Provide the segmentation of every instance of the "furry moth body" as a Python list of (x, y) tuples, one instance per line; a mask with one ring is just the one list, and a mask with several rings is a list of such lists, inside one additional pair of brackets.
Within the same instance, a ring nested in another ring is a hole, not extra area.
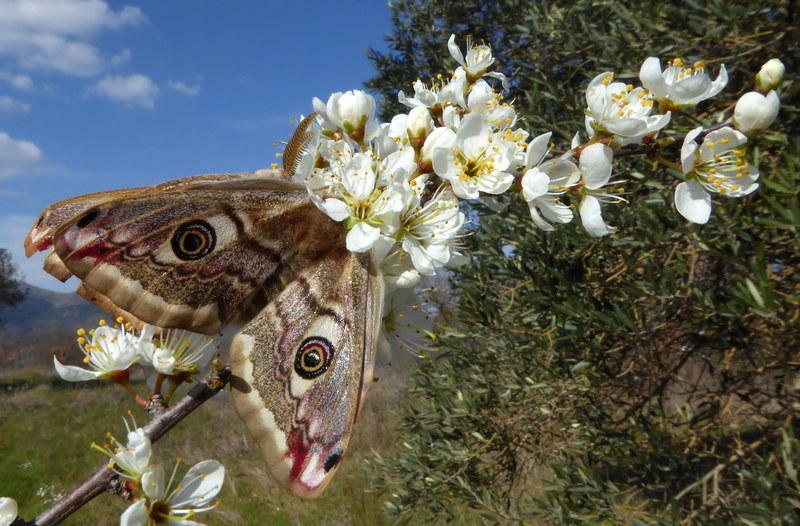
[(347, 251), (344, 229), (313, 206), (304, 188), (274, 174), (245, 174), (206, 175), (176, 180), (153, 187), (96, 193), (63, 201), (46, 209), (25, 240), (26, 254), (49, 250), (44, 269), (63, 281), (73, 274), (81, 280), (79, 293), (107, 310), (112, 309), (139, 323), (214, 334), (230, 323), (244, 323), (231, 346), (233, 404), (262, 453), (271, 473), (300, 497), (313, 497), (321, 493), (335, 472), (347, 448), (352, 426), (371, 380), (383, 296), (382, 279), (370, 256)]

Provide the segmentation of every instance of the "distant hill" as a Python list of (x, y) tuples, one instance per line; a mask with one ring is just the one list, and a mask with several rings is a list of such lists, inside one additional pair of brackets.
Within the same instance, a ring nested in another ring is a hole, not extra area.
[(7, 331), (34, 332), (44, 327), (50, 328), (59, 327), (74, 329), (81, 327), (93, 327), (104, 314), (101, 309), (73, 293), (60, 293), (47, 290), (29, 284), (25, 284), (20, 288), (29, 290), (23, 301), (13, 306), (0, 306), (0, 319), (2, 323), (0, 327), (0, 334)]

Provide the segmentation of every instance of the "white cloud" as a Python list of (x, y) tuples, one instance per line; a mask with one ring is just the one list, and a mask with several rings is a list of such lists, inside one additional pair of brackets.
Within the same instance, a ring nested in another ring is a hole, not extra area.
[(90, 41), (99, 32), (142, 23), (147, 19), (138, 7), (125, 6), (114, 12), (104, 0), (1, 0), (0, 5), (0, 56), (16, 61), (21, 68), (57, 71), (66, 74), (81, 76), (91, 76), (99, 73), (106, 64), (100, 52)]
[(110, 57), (109, 62), (112, 66), (117, 67), (131, 60), (132, 53), (128, 48), (124, 48), (119, 52)]
[(0, 247), (8, 249), (12, 256), (12, 260), (27, 283), (51, 290), (67, 292), (75, 289), (74, 279), (70, 280), (69, 284), (63, 284), (43, 271), (44, 254), (38, 254), (29, 259), (25, 258), (23, 246), (25, 237), (36, 219), (35, 216), (17, 215), (0, 216)]
[(40, 166), (44, 160), (44, 156), (42, 152), (33, 142), (15, 139), (0, 130), (0, 178), (12, 177), (28, 171), (32, 171)]
[(60, 35), (49, 33), (28, 34), (21, 31), (7, 31), (0, 27), (0, 55), (16, 57), (22, 67), (33, 69), (51, 70), (66, 74), (82, 76), (91, 76), (102, 70), (102, 59), (98, 50), (92, 45), (82, 42), (66, 39)]
[(75, 36), (83, 36), (92, 34), (106, 28), (115, 29), (128, 25), (137, 25), (146, 19), (139, 8), (125, 5), (120, 11), (113, 11), (104, 0), (4, 0), (0, 5), (0, 25), (31, 31), (40, 31)]
[(134, 74), (126, 76), (118, 75), (105, 77), (96, 83), (91, 92), (98, 95), (114, 100), (128, 104), (141, 106), (153, 110), (155, 101), (159, 93), (159, 88), (151, 79), (144, 75), (140, 74)]
[(0, 80), (6, 82), (16, 89), (24, 91), (29, 91), (33, 89), (33, 81), (28, 75), (20, 74), (14, 74), (4, 71), (0, 71)]
[(170, 89), (181, 94), (189, 96), (194, 96), (198, 95), (201, 89), (199, 85), (195, 84), (190, 84), (179, 81), (174, 81), (170, 80), (167, 84)]
[(30, 109), (30, 105), (27, 103), (15, 100), (8, 96), (4, 95), (0, 95), (0, 112), (20, 112), (27, 113)]

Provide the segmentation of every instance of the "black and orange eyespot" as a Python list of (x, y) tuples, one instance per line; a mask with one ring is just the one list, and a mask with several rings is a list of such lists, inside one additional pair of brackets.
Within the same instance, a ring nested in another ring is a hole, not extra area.
[(294, 365), (296, 373), (305, 379), (313, 379), (324, 373), (327, 369), (332, 359), (334, 351), (333, 345), (326, 339), (321, 337), (308, 337), (300, 346), (297, 351)]
[(172, 246), (174, 254), (180, 259), (185, 260), (195, 260), (204, 256), (213, 251), (215, 244), (215, 231), (209, 224), (203, 221), (193, 221), (180, 226), (177, 230), (172, 239)]

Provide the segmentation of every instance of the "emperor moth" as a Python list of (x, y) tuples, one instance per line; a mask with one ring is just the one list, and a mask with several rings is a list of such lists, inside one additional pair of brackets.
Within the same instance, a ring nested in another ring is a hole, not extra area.
[[(344, 228), (314, 206), (305, 187), (287, 180), (301, 147), (284, 160), (285, 171), (203, 175), (175, 180), (152, 187), (99, 192), (65, 200), (46, 208), (24, 241), (27, 255), (46, 250), (45, 270), (62, 281), (73, 275), (82, 281), (77, 293), (108, 310), (113, 310), (136, 323), (215, 334), (231, 323), (243, 323), (231, 346), (233, 400), (236, 410), (261, 451), (271, 473), (300, 497), (317, 497), (330, 481), (346, 451), (354, 422), (371, 383), (383, 298), (383, 281), (373, 256), (347, 251)], [(303, 142), (304, 126), (290, 143)]]

